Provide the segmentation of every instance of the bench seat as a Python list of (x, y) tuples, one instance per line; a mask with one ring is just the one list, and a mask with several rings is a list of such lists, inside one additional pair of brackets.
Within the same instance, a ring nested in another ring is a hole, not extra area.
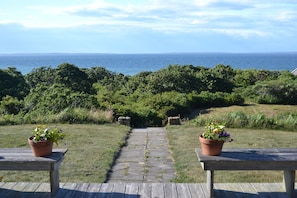
[(19, 148), (0, 148), (0, 170), (15, 170), (38, 171), (49, 171), (50, 175), (51, 196), (55, 196), (56, 193), (59, 189), (59, 166), (63, 160), (64, 156), (68, 149), (54, 149), (51, 155), (43, 157), (36, 157), (32, 155), (31, 149)]
[(243, 149), (239, 148), (225, 149), (224, 148), (220, 156), (209, 156), (203, 155), (200, 148), (196, 148), (195, 150), (198, 158), (204, 170), (207, 171), (207, 184), (209, 197), (213, 197), (213, 193), (214, 171), (217, 170), (280, 170), (284, 171), (284, 182), (286, 191), (290, 197), (294, 197), (295, 179), (295, 171), (297, 168), (297, 149), (293, 148), (283, 148), (277, 149), (273, 148), (257, 149)]

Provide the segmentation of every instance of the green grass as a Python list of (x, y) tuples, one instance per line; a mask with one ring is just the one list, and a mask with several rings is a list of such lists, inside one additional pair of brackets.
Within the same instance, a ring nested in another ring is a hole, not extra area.
[[(197, 159), (194, 149), (200, 147), (198, 137), (204, 129), (203, 127), (197, 127), (188, 124), (184, 125), (167, 127), (169, 140), (178, 174), (174, 182), (187, 183), (195, 183), (206, 182), (206, 174), (202, 169), (200, 164)], [(297, 132), (293, 132), (272, 130), (262, 130), (240, 129), (225, 129), (230, 132), (235, 141), (231, 143), (225, 143), (223, 148), (296, 148)], [(218, 182), (282, 182), (282, 171), (215, 171), (215, 181)]]
[[(76, 124), (72, 125), (66, 124), (59, 124), (56, 126), (60, 128), (65, 132), (66, 136), (64, 141), (60, 142), (58, 146), (54, 145), (55, 148), (61, 147), (62, 148), (68, 148), (68, 152), (67, 152), (64, 160), (60, 166), (60, 182), (96, 182), (100, 183), (105, 181), (108, 170), (109, 171), (114, 159), (122, 145), (125, 144), (125, 139), (130, 130), (130, 128), (126, 126), (114, 124), (104, 125), (85, 125), (87, 124), (80, 125)], [(0, 126), (0, 148), (7, 148), (20, 147), (29, 148), (27, 138), (31, 135), (31, 131), (35, 128), (35, 125), (19, 125), (15, 126)], [(0, 171), (0, 179), (2, 176), (2, 181), (29, 181), (34, 182), (38, 181), (43, 182), (48, 182), (49, 178), (48, 173), (43, 171)]]
[[(197, 137), (204, 131), (204, 127), (195, 127), (193, 122), (186, 122), (184, 125), (167, 127), (169, 141), (173, 154), (178, 174), (177, 178), (174, 180), (177, 182), (206, 182), (206, 175), (197, 159), (194, 149), (201, 146)], [(287, 130), (270, 130), (248, 129), (229, 128), (226, 125), (228, 133), (230, 132), (235, 141), (231, 143), (225, 143), (223, 148), (291, 148), (289, 147), (296, 148), (297, 132), (291, 132)], [(226, 118), (226, 114), (234, 112), (243, 112), (250, 115), (256, 115), (263, 114), (269, 118), (283, 114), (296, 114), (297, 110), (297, 105), (273, 105), (253, 104), (252, 103), (246, 105), (204, 109), (202, 110), (203, 114), (199, 114), (198, 118), (206, 120), (208, 122), (216, 118), (224, 121)], [(215, 182), (282, 182), (282, 171), (215, 171)]]
[[(125, 143), (124, 140), (130, 128), (125, 126), (112, 124), (106, 125), (79, 125), (59, 124), (58, 127), (62, 128), (66, 134), (66, 140), (59, 145), (54, 147), (67, 147), (69, 150), (60, 168), (60, 178), (61, 182), (105, 182), (106, 175), (112, 164), (114, 157), (118, 152), (120, 147)], [(197, 159), (194, 149), (201, 146), (198, 139), (199, 134), (203, 132), (203, 127), (193, 126), (188, 122), (183, 125), (167, 127), (169, 140), (178, 175), (174, 182), (189, 183), (195, 183), (206, 182), (206, 175)], [(297, 136), (297, 132), (292, 132), (277, 130), (265, 130), (245, 129), (227, 128), (227, 131), (230, 132), (235, 141), (231, 143), (225, 143), (224, 148), (292, 148), (296, 147)], [(282, 182), (282, 171), (215, 171), (215, 182)], [(222, 116), (229, 112), (241, 110), (240, 111), (257, 114), (262, 113), (271, 116), (281, 113), (288, 112), (297, 112), (296, 106), (266, 105), (249, 105), (245, 106), (234, 106), (227, 108), (215, 108), (209, 109), (209, 113), (199, 115), (203, 117)], [(29, 148), (27, 139), (36, 125), (21, 125), (17, 126), (0, 126), (0, 148), (13, 147), (24, 147)], [(44, 172), (40, 172), (0, 171), (0, 178), (3, 177), (1, 181), (29, 181), (34, 182), (38, 181), (45, 182), (49, 181), (48, 173)]]

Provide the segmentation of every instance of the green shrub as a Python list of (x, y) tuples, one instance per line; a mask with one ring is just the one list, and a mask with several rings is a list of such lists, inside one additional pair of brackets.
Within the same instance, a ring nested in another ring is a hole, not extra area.
[(0, 114), (13, 114), (15, 115), (19, 113), (23, 107), (24, 106), (23, 101), (18, 100), (16, 97), (14, 98), (11, 96), (8, 95), (4, 97), (3, 97), (1, 102), (0, 100)]
[(103, 124), (104, 123), (111, 123), (113, 120), (113, 113), (112, 111), (93, 109), (90, 110), (85, 108), (77, 108), (73, 109), (67, 108), (59, 113), (51, 116), (49, 122), (51, 122), (56, 123), (54, 122), (63, 123), (74, 123), (78, 124), (89, 123)]
[(285, 113), (287, 114), (278, 115), (276, 116), (277, 124), (280, 128), (284, 128), (288, 130), (295, 131), (297, 131), (296, 127), (297, 125), (297, 113)]
[(10, 114), (6, 115), (0, 115), (0, 125), (10, 125), (17, 124), (17, 122), (14, 115)]
[(242, 112), (232, 112), (230, 113), (225, 116), (227, 120), (226, 124), (227, 126), (231, 126), (235, 128), (239, 128), (243, 126), (247, 126), (249, 121), (248, 122), (248, 117)]

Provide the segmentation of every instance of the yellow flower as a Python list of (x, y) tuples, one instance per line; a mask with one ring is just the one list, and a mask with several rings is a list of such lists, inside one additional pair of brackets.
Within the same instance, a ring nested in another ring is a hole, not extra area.
[(221, 131), (217, 128), (212, 131), (215, 133), (219, 133)]

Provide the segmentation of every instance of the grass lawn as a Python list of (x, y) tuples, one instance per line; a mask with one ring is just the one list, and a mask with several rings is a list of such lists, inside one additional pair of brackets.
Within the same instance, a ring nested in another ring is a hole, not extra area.
[[(130, 132), (130, 127), (115, 124), (107, 125), (79, 125), (59, 124), (58, 127), (63, 129), (66, 134), (65, 141), (60, 143), (57, 147), (65, 147), (69, 149), (63, 162), (60, 167), (60, 178), (61, 182), (93, 182), (100, 183), (106, 181), (106, 176), (112, 164), (114, 158), (117, 154), (120, 148), (125, 142), (125, 137)], [(197, 159), (194, 149), (201, 146), (197, 137), (204, 131), (204, 127), (193, 126), (189, 121), (183, 125), (167, 127), (169, 141), (175, 162), (178, 175), (174, 182), (187, 183), (197, 183), (206, 182), (206, 175)], [(235, 141), (231, 143), (225, 143), (223, 148), (296, 148), (297, 132), (293, 132), (273, 130), (236, 129), (227, 127), (226, 130), (230, 133)], [(215, 182), (282, 182), (282, 171), (215, 171)], [(3, 148), (16, 147), (24, 147), (29, 148), (27, 139), (36, 125), (21, 125), (19, 126), (0, 126), (0, 145)], [(272, 116), (278, 113), (287, 112), (297, 112), (297, 106), (263, 105), (249, 105), (245, 106), (235, 106), (227, 108), (215, 108), (209, 109), (209, 113), (204, 114), (200, 116), (211, 116), (216, 114), (223, 115), (229, 111), (242, 111), (256, 114), (265, 112), (265, 114)], [(14, 181), (49, 182), (48, 172), (14, 171), (0, 171), (0, 178), (3, 177), (2, 181)]]
[[(206, 182), (206, 174), (202, 169), (200, 164), (197, 159), (194, 149), (201, 146), (197, 137), (204, 131), (204, 127), (196, 127), (189, 124), (167, 127), (169, 141), (173, 154), (178, 174), (175, 182), (188, 183), (195, 183)], [(272, 130), (262, 130), (240, 129), (231, 129), (225, 128), (227, 130), (235, 141), (231, 143), (225, 143), (223, 148), (296, 148), (297, 132), (293, 132)], [(282, 171), (215, 171), (215, 181), (228, 183), (237, 182), (282, 182)]]
[[(68, 152), (66, 153), (65, 158), (60, 167), (60, 182), (92, 182), (101, 183), (106, 180), (106, 176), (113, 162), (114, 158), (117, 154), (121, 146), (125, 143), (125, 139), (130, 130), (130, 128), (126, 126), (114, 124), (106, 125), (89, 125), (85, 124), (81, 125), (58, 124), (57, 127), (62, 129), (65, 133), (66, 137), (64, 141), (60, 142), (58, 146), (54, 145), (55, 148), (61, 147), (62, 148), (68, 148)], [(27, 140), (35, 126), (36, 125), (19, 125), (15, 126), (0, 126), (0, 135), (1, 137), (0, 142), (1, 148), (9, 148), (20, 147), (29, 148)], [(2, 181), (14, 181), (49, 182), (48, 172), (42, 171), (0, 171), (0, 179), (2, 176)]]
[[(206, 182), (206, 174), (202, 169), (200, 163), (199, 164), (194, 149), (201, 146), (200, 145), (198, 137), (203, 131), (204, 127), (193, 126), (191, 122), (188, 122), (180, 126), (173, 126), (167, 127), (169, 141), (175, 161), (178, 174), (176, 182)], [(237, 129), (226, 126), (226, 130), (231, 133), (232, 137), (235, 141), (231, 143), (225, 143), (223, 148), (293, 148), (297, 146), (297, 132), (292, 132), (276, 130)], [(242, 106), (221, 107), (205, 109), (203, 114), (200, 114), (199, 117), (211, 120), (215, 117), (222, 118), (228, 113), (241, 111), (247, 114), (265, 114), (268, 118), (277, 115), (297, 112), (297, 105), (269, 105), (249, 103)], [(282, 171), (215, 171), (215, 182), (282, 182)]]

